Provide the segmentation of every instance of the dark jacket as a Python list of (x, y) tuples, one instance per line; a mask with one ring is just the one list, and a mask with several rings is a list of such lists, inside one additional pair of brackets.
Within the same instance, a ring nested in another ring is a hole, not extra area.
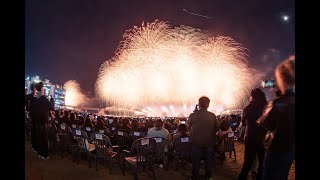
[(29, 106), (33, 106), (33, 102), (37, 99), (34, 94), (31, 93), (31, 94), (26, 95), (25, 100), (26, 111), (30, 112), (31, 114), (31, 108), (30, 110), (31, 107)]
[(54, 110), (51, 103), (49, 101), (44, 95), (42, 95), (34, 101), (33, 110), (32, 110), (34, 113), (35, 114), (37, 123), (41, 125), (44, 124), (48, 123), (49, 118), (49, 114), (50, 110)]
[(247, 134), (246, 141), (250, 143), (260, 143), (260, 142), (257, 138), (258, 129), (257, 122), (257, 121), (262, 114), (266, 104), (258, 104), (253, 101), (251, 101), (248, 106), (245, 107), (243, 111), (242, 120), (243, 124), (246, 124), (247, 132)]
[(53, 98), (50, 98), (50, 102), (54, 108), (55, 105), (55, 102)]
[(197, 146), (200, 147), (209, 147), (214, 145), (215, 143), (216, 137), (215, 133), (217, 132), (218, 128), (218, 123), (215, 114), (206, 110), (199, 110), (192, 113), (191, 113), (189, 117), (191, 130), (191, 140), (192, 144)]
[(259, 118), (258, 123), (259, 127), (263, 130), (263, 135), (259, 137), (263, 138), (267, 131), (271, 131), (276, 130), (274, 137), (268, 150), (272, 152), (292, 152), (294, 147), (295, 139), (295, 95), (293, 91), (287, 90), (285, 94), (276, 99), (272, 102), (270, 102), (265, 110), (263, 115)]

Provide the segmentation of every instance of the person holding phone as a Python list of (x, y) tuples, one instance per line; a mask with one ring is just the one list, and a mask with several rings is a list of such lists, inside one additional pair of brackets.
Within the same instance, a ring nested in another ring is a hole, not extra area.
[(193, 180), (198, 180), (199, 176), (200, 162), (203, 157), (205, 161), (205, 175), (207, 180), (211, 180), (213, 176), (212, 165), (213, 146), (216, 142), (215, 141), (216, 137), (216, 133), (218, 130), (218, 123), (215, 114), (207, 110), (210, 104), (210, 100), (207, 96), (203, 96), (199, 98), (199, 110), (195, 110), (194, 112), (190, 114), (189, 118), (191, 131), (192, 155), (192, 176), (189, 178)]

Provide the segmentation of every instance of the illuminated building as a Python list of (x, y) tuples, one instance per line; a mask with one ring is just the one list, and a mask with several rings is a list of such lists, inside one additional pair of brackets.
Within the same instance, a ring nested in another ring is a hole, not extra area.
[(65, 91), (62, 86), (55, 84), (57, 85), (55, 85), (49, 81), (51, 80), (46, 79), (43, 81), (41, 80), (39, 76), (35, 75), (30, 78), (30, 76), (27, 76), (25, 79), (25, 89), (28, 89), (28, 93), (31, 93), (30, 85), (33, 83), (37, 83), (42, 81), (44, 85), (44, 95), (50, 100), (51, 95), (53, 96), (55, 103), (55, 109), (57, 109), (64, 105), (65, 103)]
[(54, 92), (55, 108), (61, 108), (59, 107), (64, 106), (65, 102), (65, 91), (62, 86), (58, 85), (55, 85)]

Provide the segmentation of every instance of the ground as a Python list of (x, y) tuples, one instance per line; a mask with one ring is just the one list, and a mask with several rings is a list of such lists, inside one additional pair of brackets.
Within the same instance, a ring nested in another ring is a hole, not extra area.
[[(113, 169), (112, 175), (109, 174), (109, 169), (99, 164), (98, 171), (95, 170), (93, 162), (91, 168), (88, 168), (88, 163), (84, 160), (77, 164), (74, 162), (72, 162), (71, 156), (67, 156), (63, 158), (59, 156), (54, 156), (49, 160), (40, 160), (35, 153), (32, 152), (30, 142), (25, 142), (25, 180), (66, 180), (70, 179), (85, 180), (89, 179), (94, 180), (110, 179), (117, 180), (130, 180), (134, 177), (128, 172), (125, 176), (122, 175), (118, 164), (114, 164)], [(241, 170), (244, 158), (244, 143), (236, 143), (237, 162), (234, 162), (234, 159), (230, 159), (228, 153), (226, 153), (226, 161), (222, 164), (217, 161), (217, 167), (216, 165), (214, 180), (231, 180), (235, 179)], [(158, 179), (168, 179), (185, 180), (191, 173), (191, 164), (188, 164), (185, 170), (181, 169), (177, 171), (171, 170), (167, 170), (156, 167), (155, 172)], [(289, 180), (295, 180), (295, 162), (293, 162), (292, 166), (289, 173)], [(144, 173), (139, 174), (139, 179), (146, 180), (151, 178), (150, 174)], [(253, 179), (250, 173), (248, 179)], [(201, 170), (200, 173), (204, 175), (204, 170)]]

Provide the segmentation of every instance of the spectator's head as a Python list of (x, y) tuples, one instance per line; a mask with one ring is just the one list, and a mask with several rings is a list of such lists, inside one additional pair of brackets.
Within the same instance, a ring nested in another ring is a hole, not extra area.
[(157, 119), (154, 126), (157, 128), (155, 129), (161, 129), (163, 126), (163, 121), (161, 119)]
[(99, 116), (97, 117), (97, 121), (103, 121), (103, 117)]
[(113, 120), (113, 123), (118, 123), (118, 118), (116, 116)]
[(44, 91), (44, 86), (43, 82), (40, 82), (36, 84), (36, 90), (43, 93)]
[(175, 118), (173, 124), (176, 125), (178, 125), (180, 121), (177, 117), (176, 120)]
[(199, 98), (199, 100), (198, 104), (200, 109), (207, 109), (208, 108), (210, 103), (210, 99), (208, 97), (204, 96), (203, 96)]
[(265, 105), (267, 102), (265, 94), (261, 89), (257, 88), (256, 88), (252, 90), (251, 93), (251, 98), (253, 102), (258, 104)]
[(79, 116), (78, 119), (80, 122), (83, 122), (84, 119), (83, 116)]
[(37, 90), (36, 88), (36, 84), (34, 83), (33, 82), (30, 86), (30, 88), (33, 94), (35, 94)]
[(63, 117), (64, 115), (64, 110), (61, 109), (60, 112), (60, 117)]
[(129, 122), (130, 121), (126, 118), (122, 120), (122, 125), (123, 127), (128, 126)]
[(221, 131), (227, 131), (229, 128), (230, 127), (228, 121), (226, 120), (222, 120), (220, 126)]
[(275, 74), (278, 87), (282, 94), (284, 94), (287, 89), (293, 89), (295, 85), (295, 61), (294, 56), (282, 62), (276, 67)]
[(64, 111), (64, 116), (67, 117), (69, 117), (70, 112), (67, 110)]
[(70, 120), (73, 121), (77, 118), (76, 117), (75, 113), (71, 112), (73, 113), (70, 113)]
[(138, 129), (139, 127), (138, 121), (135, 119), (133, 119), (131, 123), (132, 130), (133, 129)]
[(186, 125), (184, 124), (180, 124), (178, 128), (178, 131), (182, 134), (186, 134), (188, 130)]
[(59, 113), (59, 110), (56, 109), (55, 111), (55, 115), (57, 115), (58, 117)]

